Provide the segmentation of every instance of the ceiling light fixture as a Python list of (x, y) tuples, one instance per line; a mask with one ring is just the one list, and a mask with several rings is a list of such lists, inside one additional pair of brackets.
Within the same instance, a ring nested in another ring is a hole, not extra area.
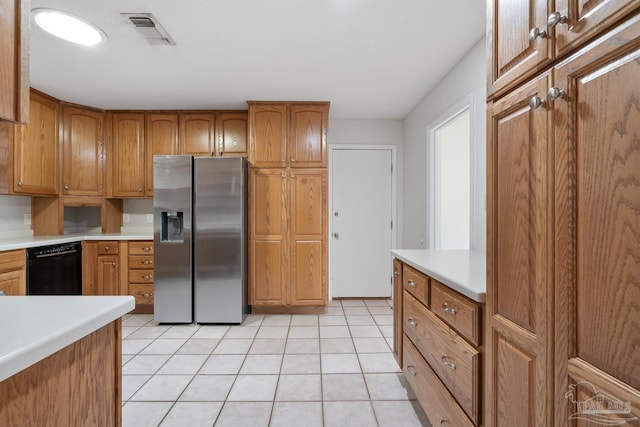
[(32, 10), (36, 24), (44, 30), (55, 36), (80, 45), (89, 46), (95, 45), (106, 39), (106, 35), (102, 30), (82, 19), (66, 12), (48, 8), (38, 8)]

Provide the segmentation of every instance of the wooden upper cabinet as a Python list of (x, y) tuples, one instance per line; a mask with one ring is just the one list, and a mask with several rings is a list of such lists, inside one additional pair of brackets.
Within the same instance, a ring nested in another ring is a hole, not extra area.
[(215, 114), (211, 113), (185, 113), (179, 115), (179, 153), (187, 155), (214, 155), (215, 151)]
[(63, 165), (62, 194), (66, 196), (104, 196), (105, 169), (104, 138), (104, 129), (105, 113), (101, 111), (68, 105), (63, 105)]
[(326, 167), (327, 161), (327, 129), (329, 104), (294, 104), (289, 107), (289, 113), (290, 119), (288, 145), (289, 145), (289, 159), (291, 167)]
[(216, 131), (217, 135), (216, 139), (217, 143), (216, 150), (217, 155), (222, 156), (235, 156), (248, 157), (248, 141), (247, 137), (248, 127), (248, 114), (244, 112), (230, 112), (228, 113), (218, 113), (216, 117)]
[(144, 113), (112, 113), (111, 128), (111, 143), (108, 160), (109, 165), (108, 172), (108, 182), (111, 186), (108, 192), (108, 196), (113, 198), (126, 197), (143, 197), (145, 193), (145, 141), (144, 136), (145, 117)]
[(5, 121), (26, 123), (28, 119), (29, 105), (29, 29), (30, 12), (29, 0), (0, 0), (0, 77), (0, 121)]
[(488, 12), (488, 48), (489, 66), (488, 75), (489, 79), (488, 96), (498, 95), (513, 87), (550, 63), (553, 58), (553, 38), (539, 36), (530, 41), (530, 33), (536, 29), (540, 32), (546, 31), (548, 12), (547, 0), (525, 0), (521, 1), (505, 0), (491, 0), (487, 2)]
[(640, 9), (640, 1), (621, 0), (555, 0), (556, 9), (549, 12), (549, 16), (555, 14), (553, 18), (561, 20), (554, 27), (556, 32), (552, 34), (556, 41), (556, 55), (561, 56), (601, 33), (617, 21), (636, 10)]
[[(557, 393), (583, 381), (590, 383), (606, 397), (603, 403), (606, 407), (611, 397), (621, 402), (630, 402), (632, 416), (640, 416), (640, 347), (638, 341), (640, 282), (640, 148), (638, 144), (640, 130), (640, 14), (595, 42), (597, 49), (579, 52), (553, 70), (555, 86), (567, 93), (553, 102), (556, 111), (555, 144), (555, 247), (557, 269), (555, 273), (556, 363)], [(578, 410), (575, 405), (559, 405), (557, 419), (565, 419)], [(594, 390), (576, 387), (574, 393), (590, 398)]]
[(316, 168), (327, 167), (327, 130), (329, 103), (321, 102), (249, 102), (250, 163), (255, 167), (285, 167), (302, 168), (307, 167)]
[(58, 195), (59, 129), (60, 105), (58, 101), (38, 92), (32, 91), (30, 102), (30, 117), (28, 125), (19, 125), (14, 143), (14, 174), (13, 191), (19, 194)]
[(287, 163), (287, 108), (286, 104), (269, 103), (255, 103), (249, 102), (249, 129), (250, 151), (249, 160), (252, 165), (256, 167), (285, 167)]
[(178, 140), (178, 114), (147, 113), (146, 117), (146, 124), (145, 128), (146, 134), (146, 177), (145, 181), (146, 185), (146, 196), (153, 197), (153, 155), (175, 155), (179, 153)]

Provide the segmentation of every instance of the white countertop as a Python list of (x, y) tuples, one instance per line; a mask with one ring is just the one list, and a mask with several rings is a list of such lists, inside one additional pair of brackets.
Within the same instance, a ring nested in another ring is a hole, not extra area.
[(0, 301), (0, 382), (4, 380), (121, 317), (135, 308), (134, 297), (130, 296), (1, 296)]
[(486, 295), (486, 257), (485, 252), (465, 250), (437, 250), (415, 249), (395, 249), (391, 251), (394, 256), (416, 269), (473, 300), (481, 303), (485, 301)]
[(0, 238), (0, 251), (27, 248), (87, 240), (153, 240), (153, 234), (131, 233), (92, 234), (85, 234), (80, 233), (76, 234), (69, 234), (53, 236), (31, 236), (8, 238)]

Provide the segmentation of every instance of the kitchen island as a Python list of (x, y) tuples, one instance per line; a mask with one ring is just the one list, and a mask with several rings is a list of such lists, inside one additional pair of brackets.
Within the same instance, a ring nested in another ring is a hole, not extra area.
[(44, 425), (61, 426), (86, 425), (121, 426), (121, 317), (134, 308), (134, 298), (129, 296), (27, 296), (23, 297), (0, 297), (0, 422), (1, 426), (40, 426)]

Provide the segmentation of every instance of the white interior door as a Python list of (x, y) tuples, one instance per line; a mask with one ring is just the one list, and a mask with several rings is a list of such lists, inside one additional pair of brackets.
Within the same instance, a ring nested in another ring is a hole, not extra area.
[(331, 268), (333, 297), (390, 297), (392, 288), (390, 283), (391, 271), (390, 253), (392, 241), (392, 149), (334, 149), (332, 153), (332, 211), (330, 215), (332, 226), (332, 261)]

